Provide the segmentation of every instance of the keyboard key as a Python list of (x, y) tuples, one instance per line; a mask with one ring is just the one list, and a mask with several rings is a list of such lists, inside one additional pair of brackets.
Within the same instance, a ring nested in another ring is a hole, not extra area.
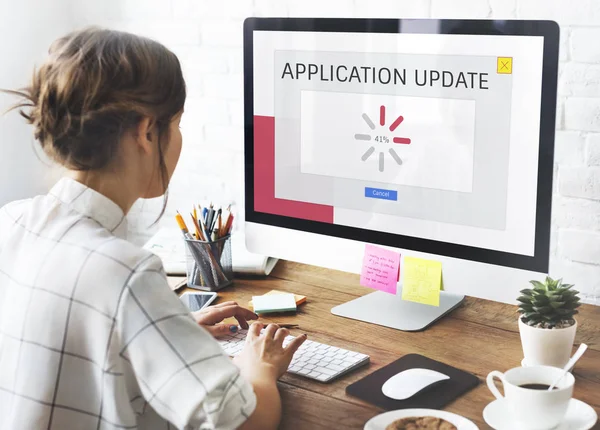
[(322, 375), (316, 377), (316, 379), (323, 382), (328, 380), (332, 376), (329, 376), (324, 374), (320, 374)]
[(336, 365), (330, 363), (330, 364), (327, 365), (326, 368), (333, 370), (337, 372), (339, 372), (345, 369), (346, 368)]
[(338, 359), (334, 359), (332, 362), (332, 364), (336, 365), (340, 365), (342, 364), (342, 360)]
[(320, 375), (321, 377), (321, 373), (314, 371), (307, 375), (310, 377), (314, 378), (318, 378)]
[(332, 376), (336, 374), (336, 371), (329, 369), (325, 367), (318, 367), (314, 369), (316, 371), (326, 375)]

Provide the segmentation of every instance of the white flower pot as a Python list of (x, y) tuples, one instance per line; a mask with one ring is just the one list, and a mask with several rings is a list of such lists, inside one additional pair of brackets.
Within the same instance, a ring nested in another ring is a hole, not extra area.
[(532, 327), (522, 322), (521, 318), (519, 318), (519, 328), (522, 346), (524, 354), (524, 364), (528, 366), (539, 365), (544, 365), (558, 367), (562, 368), (568, 361), (571, 355), (577, 327), (577, 321), (570, 327), (558, 329), (545, 329)]

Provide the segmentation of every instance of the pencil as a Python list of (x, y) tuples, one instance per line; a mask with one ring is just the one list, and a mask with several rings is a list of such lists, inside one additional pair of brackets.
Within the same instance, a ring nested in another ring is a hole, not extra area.
[(232, 229), (232, 226), (234, 218), (233, 214), (232, 213), (228, 220), (228, 225), (226, 227), (226, 234), (230, 234)]
[(179, 227), (182, 232), (186, 238), (191, 238), (191, 236), (183, 218), (179, 212), (177, 210), (177, 213), (175, 217)]
[(221, 236), (222, 226), (222, 215), (221, 217), (222, 212), (220, 208), (217, 213), (217, 220), (216, 222), (217, 226), (216, 230), (217, 230), (219, 236)]
[(229, 218), (231, 215), (231, 213), (228, 208), (227, 211), (227, 215), (225, 215), (222, 228), (220, 229), (220, 233), (221, 237), (225, 236), (228, 223), (229, 223)]
[[(193, 213), (191, 214), (194, 225), (196, 231), (196, 235), (199, 241), (200, 240), (204, 240), (204, 238), (197, 220)], [(194, 211), (195, 213), (195, 208)]]
[(283, 324), (273, 323), (276, 324), (280, 327), (278, 328), (299, 328), (299, 325), (297, 324)]

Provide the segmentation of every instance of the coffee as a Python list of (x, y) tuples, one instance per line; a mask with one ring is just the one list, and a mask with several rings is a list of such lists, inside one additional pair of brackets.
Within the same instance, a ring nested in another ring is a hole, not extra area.
[[(543, 390), (547, 391), (550, 387), (549, 385), (543, 384), (537, 384), (534, 383), (530, 384), (525, 384), (519, 385), (519, 387), (528, 389), (537, 390)], [(555, 386), (553, 389), (557, 389)]]

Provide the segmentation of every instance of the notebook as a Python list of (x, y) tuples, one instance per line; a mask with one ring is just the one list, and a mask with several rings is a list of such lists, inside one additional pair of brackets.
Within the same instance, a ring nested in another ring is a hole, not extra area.
[[(167, 274), (175, 276), (179, 275), (186, 276), (185, 246), (182, 236), (181, 231), (175, 228), (161, 228), (143, 247), (152, 252), (162, 260), (164, 268)], [(251, 275), (268, 276), (275, 266), (278, 260), (274, 258), (250, 253), (246, 248), (244, 234), (237, 233), (232, 235), (232, 264), (234, 273), (245, 275)]]
[(253, 304), (253, 309), (256, 314), (277, 313), (284, 312), (297, 311), (296, 303), (294, 295), (290, 293), (286, 293), (282, 294), (267, 294), (260, 296), (253, 296), (252, 300)]
[[(296, 306), (298, 306), (306, 302), (307, 298), (307, 297), (302, 295), (294, 294), (295, 302), (296, 302)], [(263, 294), (265, 295), (282, 294), (289, 294), (287, 293), (282, 291), (276, 290), (272, 290), (267, 293)], [(253, 303), (251, 299), (248, 303), (250, 309), (253, 309)]]
[[(420, 408), (429, 409), (441, 409), (455, 399), (478, 385), (480, 380), (474, 375), (443, 363), (418, 354), (408, 354), (347, 387), (346, 393), (388, 410)], [(438, 371), (450, 377), (450, 379), (431, 386), (405, 400), (397, 400), (390, 398), (383, 394), (382, 387), (387, 380), (400, 372), (412, 368), (423, 368)]]

